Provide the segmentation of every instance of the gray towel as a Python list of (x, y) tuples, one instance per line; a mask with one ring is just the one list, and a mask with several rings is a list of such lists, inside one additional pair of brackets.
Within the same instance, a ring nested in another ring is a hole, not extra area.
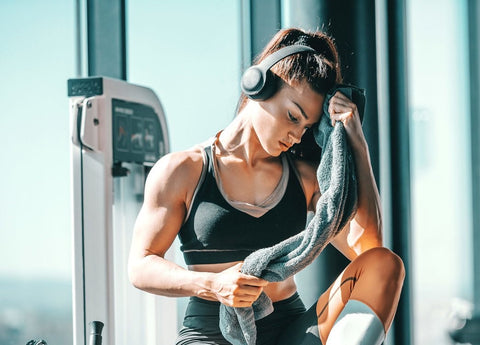
[[(314, 131), (314, 136), (317, 143), (322, 149), (321, 161), (316, 172), (321, 194), (316, 206), (316, 213), (303, 231), (271, 247), (261, 249), (254, 252), (245, 259), (241, 271), (243, 273), (259, 277), (271, 282), (282, 281), (303, 269), (315, 259), (330, 241), (352, 218), (356, 212), (357, 202), (357, 190), (354, 161), (348, 143), (343, 123), (337, 121), (333, 128), (328, 112), (328, 105), (331, 98), (336, 91), (340, 91), (356, 103), (362, 118), (365, 101), (364, 90), (344, 85), (340, 85), (327, 94), (324, 104), (322, 117)], [(262, 293), (252, 307), (238, 308), (229, 307), (222, 304), (220, 308), (220, 328), (225, 338), (234, 345), (254, 345), (256, 341), (256, 330), (255, 321), (269, 315), (273, 310), (272, 302), (266, 294)]]

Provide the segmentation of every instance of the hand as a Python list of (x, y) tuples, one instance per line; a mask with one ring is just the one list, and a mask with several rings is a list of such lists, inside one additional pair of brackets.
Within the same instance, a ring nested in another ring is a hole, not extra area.
[(343, 123), (352, 147), (357, 148), (361, 145), (365, 145), (366, 141), (363, 132), (359, 114), (356, 104), (352, 102), (349, 98), (340, 92), (338, 90), (330, 100), (328, 110), (332, 122), (332, 126), (334, 126), (336, 121), (340, 121)]
[(212, 291), (215, 295), (218, 301), (228, 306), (235, 307), (249, 307), (256, 301), (263, 289), (268, 283), (268, 281), (252, 276), (241, 273), (240, 270), (243, 263), (239, 263), (215, 275), (212, 286)]

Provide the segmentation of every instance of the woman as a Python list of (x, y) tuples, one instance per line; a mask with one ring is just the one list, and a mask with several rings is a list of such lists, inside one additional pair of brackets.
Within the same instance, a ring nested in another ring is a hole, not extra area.
[[(270, 98), (255, 101), (242, 95), (235, 120), (210, 141), (186, 151), (173, 153), (162, 158), (151, 171), (146, 182), (144, 204), (137, 218), (129, 261), (129, 274), (131, 281), (137, 288), (159, 295), (176, 297), (191, 296), (182, 328), (176, 344), (229, 344), (220, 333), (218, 312), (220, 303), (235, 307), (249, 307), (263, 291), (274, 303), (275, 312), (257, 322), (257, 344), (380, 344), (389, 328), (395, 313), (404, 277), (404, 269), (401, 259), (382, 245), (382, 222), (379, 196), (372, 170), (367, 146), (356, 105), (339, 91), (330, 99), (329, 112), (332, 122), (343, 121), (356, 164), (358, 187), (358, 209), (353, 220), (330, 242), (352, 261), (339, 277), (307, 312), (297, 293), (293, 277), (274, 283), (240, 273), (242, 260), (255, 249), (270, 246), (303, 230), (307, 211), (314, 211), (320, 193), (316, 176), (316, 164), (304, 158), (314, 147), (304, 144), (293, 151), (292, 146), (301, 142), (305, 132), (319, 121), (326, 92), (341, 82), (338, 54), (332, 39), (320, 32), (308, 33), (298, 29), (285, 29), (276, 34), (259, 57), (259, 62), (282, 47), (299, 44), (313, 48), (316, 52), (302, 52), (285, 57), (270, 69), (279, 78), (279, 86)], [(166, 260), (164, 256), (178, 234), (188, 270)]]

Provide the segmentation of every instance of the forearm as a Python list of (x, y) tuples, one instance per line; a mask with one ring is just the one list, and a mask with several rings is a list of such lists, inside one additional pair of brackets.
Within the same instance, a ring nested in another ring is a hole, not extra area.
[(159, 295), (173, 297), (182, 297), (195, 296), (208, 299), (215, 299), (212, 289), (212, 277), (213, 273), (188, 271), (184, 268), (157, 255), (149, 255), (137, 260), (129, 265), (129, 274), (130, 280), (134, 286), (144, 291)]
[(356, 246), (355, 250), (361, 252), (372, 247), (381, 246), (383, 241), (382, 226), (382, 214), (380, 197), (371, 165), (370, 157), (367, 143), (365, 141), (353, 147), (353, 152), (356, 166), (358, 193), (358, 209), (350, 227), (350, 232), (348, 242)]

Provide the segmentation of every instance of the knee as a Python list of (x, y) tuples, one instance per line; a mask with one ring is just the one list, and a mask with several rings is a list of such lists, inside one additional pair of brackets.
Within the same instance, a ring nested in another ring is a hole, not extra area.
[(375, 247), (361, 254), (358, 258), (365, 261), (364, 267), (368, 270), (373, 271), (379, 278), (383, 278), (391, 282), (396, 281), (402, 285), (405, 277), (405, 267), (402, 259), (396, 254), (389, 249), (384, 247)]

